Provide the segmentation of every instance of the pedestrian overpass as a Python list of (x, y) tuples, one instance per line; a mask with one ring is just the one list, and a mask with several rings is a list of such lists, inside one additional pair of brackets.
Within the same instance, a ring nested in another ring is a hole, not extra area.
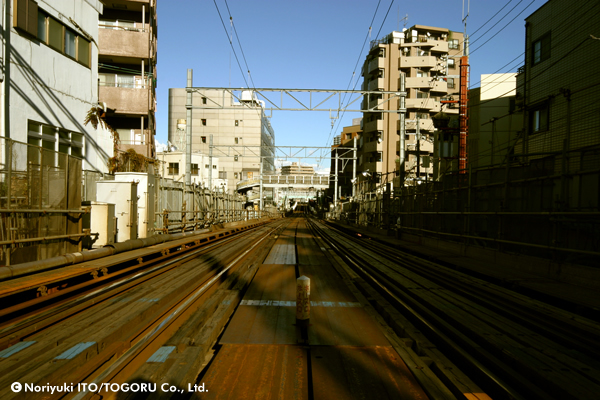
[(303, 191), (304, 190), (325, 190), (329, 188), (330, 175), (263, 175), (262, 178), (255, 178), (243, 180), (237, 183), (236, 188), (238, 192), (249, 190), (262, 184), (263, 188), (287, 189)]

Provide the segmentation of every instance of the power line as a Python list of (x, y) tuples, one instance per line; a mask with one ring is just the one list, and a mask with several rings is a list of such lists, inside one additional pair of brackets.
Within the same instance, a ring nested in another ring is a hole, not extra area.
[(250, 79), (252, 83), (252, 87), (255, 88), (256, 86), (253, 81), (250, 71), (250, 69), (245, 56), (241, 42), (238, 35), (237, 30), (234, 23), (233, 24), (233, 19), (230, 10), (228, 6), (227, 0), (225, 0), (225, 2), (230, 18), (231, 23), (233, 27), (235, 34), (237, 40), (244, 60)]
[(228, 35), (226, 26), (225, 25), (221, 14), (217, 4), (215, 0), (213, 0), (214, 4), (216, 8), (223, 27), (235, 57), (239, 68), (247, 87), (250, 87), (247, 80), (246, 79), (238, 57), (234, 47), (233, 46), (231, 39), (229, 39), (229, 35)]
[[(481, 29), (494, 18), (512, 2), (512, 0), (511, 0), (508, 2), (498, 11), (490, 18), (483, 24), (472, 33), (471, 35), (473, 35), (479, 31)], [(522, 0), (519, 2), (520, 3)]]
[(473, 53), (482, 47), (495, 37), (507, 27), (520, 15), (536, 1), (537, 0), (532, 0), (525, 8), (503, 27), (496, 33), (485, 42), (474, 50), (470, 51), (470, 53)]
[[(505, 18), (520, 4), (521, 4), (523, 0), (521, 0), (510, 10), (499, 20), (490, 28), (471, 43), (469, 44), (473, 44), (476, 42), (484, 36), (489, 32)], [(498, 13), (497, 13), (493, 16), (495, 17)], [(477, 32), (481, 28), (478, 28)], [(520, 12), (522, 13), (524, 10)], [(475, 32), (472, 34), (473, 35)], [(533, 4), (533, 1), (532, 2)], [(508, 3), (507, 4), (508, 6)], [(489, 20), (488, 21), (489, 23)]]
[[(369, 28), (368, 32), (366, 35), (360, 52), (351, 77), (346, 89), (347, 90), (349, 89), (356, 73), (357, 68), (360, 62), (364, 48), (368, 40), (372, 27), (374, 21), (380, 5), (381, 0), (379, 0), (371, 22)], [(331, 138), (331, 135), (334, 129), (334, 126), (332, 126), (326, 143), (330, 143), (329, 142)], [(342, 104), (344, 104), (346, 97), (346, 93), (342, 99)]]
[[(393, 6), (394, 0), (392, 0), (385, 16), (382, 22), (376, 37), (379, 37), (379, 35), (388, 16), (392, 6)], [(361, 55), (360, 53), (359, 58), (357, 61), (357, 65), (360, 61), (360, 59), (362, 55), (362, 52), (364, 48), (364, 44), (363, 43), (363, 47), (361, 50)], [(353, 91), (355, 89), (357, 85), (359, 80), (357, 79), (353, 87)], [(341, 116), (338, 122), (337, 127), (338, 129), (341, 122)], [(342, 112), (342, 118), (343, 116), (345, 112)], [(370, 33), (371, 28), (370, 26), (369, 31)], [(375, 15), (374, 14), (373, 21), (375, 17)], [(356, 71), (356, 66), (355, 69)], [(333, 131), (333, 126), (332, 129)]]

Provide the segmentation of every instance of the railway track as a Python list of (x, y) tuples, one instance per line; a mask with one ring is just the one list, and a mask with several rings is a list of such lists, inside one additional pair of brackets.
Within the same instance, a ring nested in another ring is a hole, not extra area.
[[(41, 276), (28, 277), (36, 282), (31, 285), (7, 285), (13, 288), (18, 286), (25, 289), (12, 291), (5, 287), (3, 294), (14, 303), (3, 311), (3, 320), (0, 326), (0, 372), (0, 398), (39, 398), (39, 393), (16, 393), (10, 388), (15, 382), (26, 383), (39, 387), (86, 384), (85, 389), (69, 393), (44, 394), (44, 398), (92, 398), (96, 387), (108, 384), (124, 382), (169, 341), (186, 330), (180, 328), (195, 324), (203, 324), (217, 313), (222, 316), (216, 327), (225, 323), (240, 294), (251, 279), (259, 260), (285, 222), (280, 220), (230, 235), (211, 234), (188, 238), (184, 240), (166, 243), (153, 251), (145, 250), (145, 256), (124, 253), (114, 260), (104, 260), (108, 270), (106, 275), (58, 290), (46, 299), (30, 298), (18, 303), (40, 283)], [(43, 278), (58, 285), (65, 281), (52, 280), (52, 276), (61, 276), (73, 284), (81, 274), (72, 271), (78, 267), (69, 267), (69, 271), (51, 271)], [(208, 352), (211, 343), (205, 343), (201, 351)], [(89, 266), (78, 266), (89, 274)], [(216, 339), (213, 331), (208, 339)], [(181, 341), (190, 344), (189, 337)], [(200, 362), (205, 358), (197, 355)]]
[(457, 397), (466, 398), (465, 379), (469, 379), (493, 398), (520, 399), (596, 399), (600, 390), (600, 325), (593, 321), (476, 278), (375, 242), (362, 240), (311, 219), (310, 223), (315, 235), (322, 238), (352, 270), (358, 278), (355, 282), (378, 310), (387, 316), (387, 321), (401, 338), (407, 337), (413, 341), (413, 349), (428, 360), (430, 367), (451, 389)]

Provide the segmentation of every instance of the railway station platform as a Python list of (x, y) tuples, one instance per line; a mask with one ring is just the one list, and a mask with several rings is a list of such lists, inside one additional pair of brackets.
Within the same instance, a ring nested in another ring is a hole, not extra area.
[(551, 260), (472, 246), (467, 246), (403, 232), (399, 239), (380, 230), (369, 230), (349, 224), (335, 222), (341, 228), (360, 233), (367, 240), (371, 238), (432, 261), (494, 280), (498, 284), (523, 292), (533, 292), (547, 296), (547, 300), (552, 301), (565, 302), (566, 306), (583, 312), (600, 313), (600, 298), (597, 294), (600, 289), (600, 269), (572, 263), (559, 263)]
[[(280, 234), (271, 251), (259, 268), (241, 302), (217, 343), (217, 352), (199, 379), (208, 391), (202, 394), (203, 399), (269, 398), (290, 399), (373, 398), (380, 399), (429, 399), (413, 374), (386, 337), (385, 331), (367, 311), (365, 299), (348, 287), (328, 257), (325, 245), (309, 233), (304, 219), (296, 219)], [(296, 325), (296, 279), (303, 275), (309, 277), (311, 308), (309, 324), (307, 328)]]

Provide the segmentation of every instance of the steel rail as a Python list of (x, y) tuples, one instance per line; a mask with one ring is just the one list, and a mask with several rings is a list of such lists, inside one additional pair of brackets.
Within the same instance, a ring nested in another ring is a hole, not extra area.
[[(187, 296), (178, 304), (173, 307), (171, 312), (159, 321), (154, 328), (146, 333), (132, 346), (118, 357), (90, 383), (98, 384), (110, 379), (118, 374), (118, 370), (122, 370), (153, 340), (170, 324), (186, 309), (226, 273), (240, 261), (256, 248), (261, 242), (270, 236), (264, 234), (263, 237), (255, 242), (252, 246), (244, 251), (218, 273), (208, 280), (205, 284), (198, 288), (191, 294)], [(72, 400), (80, 400), (90, 393), (88, 388), (78, 393)]]
[[(331, 236), (331, 235), (311, 221), (311, 225), (316, 228), (320, 235), (350, 267), (375, 288), (383, 293), (416, 320), (422, 328), (426, 328), (427, 331), (439, 341), (445, 344), (445, 347), (454, 349), (457, 356), (463, 360), (463, 363), (468, 363), (470, 367), (475, 369), (488, 381), (487, 386), (492, 384), (499, 390), (505, 393), (513, 399), (518, 400), (529, 400), (529, 398), (520, 394), (511, 384), (494, 372), (471, 354), (467, 349), (457, 343), (455, 339), (451, 337), (439, 327), (431, 322), (431, 315), (425, 315), (420, 311), (399, 297), (393, 289), (393, 283), (382, 273), (377, 272), (364, 261), (352, 256), (348, 248), (341, 248)], [(498, 360), (496, 363), (508, 369), (508, 366)]]
[[(35, 332), (54, 324), (51, 317), (66, 312), (70, 315), (74, 314), (97, 302), (93, 300), (120, 287), (120, 292), (127, 289), (141, 279), (148, 276), (146, 280), (155, 277), (160, 273), (165, 272), (187, 260), (220, 247), (226, 246), (233, 241), (255, 233), (254, 229), (238, 232), (234, 235), (216, 238), (214, 242), (204, 242), (188, 248), (184, 244), (180, 245), (184, 252), (169, 253), (168, 255), (153, 259), (147, 261), (102, 277), (84, 282), (80, 285), (74, 286), (46, 296), (37, 298), (15, 306), (5, 308), (0, 311), (0, 317), (46, 303), (41, 308), (27, 313), (24, 319), (14, 319), (3, 322), (0, 326), (0, 348), (4, 345), (19, 341), (21, 336), (26, 336), (32, 333), (27, 330), (20, 335), (11, 336), (10, 343), (3, 339), (30, 326), (35, 325)], [(93, 287), (86, 292), (79, 293), (84, 290), (89, 286)], [(61, 320), (67, 316), (60, 315)], [(263, 226), (255, 226), (255, 230)], [(71, 297), (63, 298), (72, 293)], [(193, 239), (190, 243), (196, 243)]]
[[(563, 329), (555, 328), (563, 332), (555, 335), (547, 334), (556, 325), (560, 327), (569, 318), (555, 319), (559, 322), (552, 323), (552, 321), (545, 323), (545, 334), (540, 335), (545, 338), (540, 340), (554, 340), (562, 350), (565, 355), (568, 365), (576, 369), (575, 365), (583, 365), (590, 368), (583, 368), (579, 379), (589, 382), (593, 381), (597, 379), (593, 371), (597, 363), (594, 359), (594, 357), (587, 354), (597, 348), (597, 340), (595, 337), (599, 328), (595, 324), (593, 328), (585, 329), (586, 327), (581, 328), (587, 333), (583, 337), (587, 339), (585, 345), (577, 346), (575, 343), (577, 339), (567, 339), (569, 335), (569, 330), (567, 326)], [(401, 268), (409, 270), (414, 274), (437, 284), (441, 281), (447, 280), (449, 276), (432, 278), (432, 268), (435, 264), (401, 252), (396, 251), (398, 254), (402, 254), (402, 258), (390, 255), (395, 252), (391, 251), (389, 247), (378, 246), (373, 243), (361, 241), (361, 246), (374, 252), (377, 256), (386, 259), (395, 263), (399, 263)], [(367, 274), (377, 276), (376, 281), (387, 282), (388, 287), (397, 287), (398, 283), (394, 280), (389, 278), (384, 271), (378, 271), (375, 267), (371, 267), (373, 263), (365, 258), (367, 252), (361, 250), (360, 255), (353, 253), (352, 248), (356, 246), (357, 239), (350, 235), (338, 231), (345, 239), (350, 241), (351, 245), (347, 245), (344, 254), (347, 258), (355, 258), (359, 264), (364, 266), (363, 270), (368, 270), (372, 273), (364, 272)], [(422, 303), (423, 299), (418, 295), (414, 295), (411, 290), (398, 292), (403, 294), (403, 298), (407, 299), (414, 307), (421, 309), (421, 313), (424, 313), (435, 319), (436, 317), (444, 325), (442, 316), (443, 312), (436, 314), (431, 308), (435, 309), (435, 305), (430, 304), (430, 300), (425, 300), (425, 303)], [(489, 341), (482, 336), (476, 329), (467, 329), (467, 332), (470, 332), (470, 336), (477, 340), (477, 344), (485, 348), (489, 347), (487, 353), (504, 364), (507, 361), (503, 361), (498, 357), (501, 355), (506, 358), (504, 354), (497, 354), (499, 349), (495, 347), (494, 341)], [(467, 283), (464, 282), (460, 291), (462, 296), (469, 299), (478, 306), (482, 305), (488, 309), (495, 311), (502, 308), (500, 304), (488, 307), (481, 304), (482, 300), (474, 295), (469, 296), (465, 296), (464, 293), (475, 292), (476, 288), (471, 286), (466, 287)], [(533, 366), (524, 366), (525, 369), (538, 376), (538, 382), (548, 382), (549, 377), (545, 376)], [(538, 393), (530, 392), (528, 396), (532, 395), (545, 399), (557, 394), (551, 389), (546, 388), (547, 385), (543, 385), (545, 393)], [(508, 337), (517, 344), (525, 340), (523, 346), (527, 346), (527, 342), (525, 338), (519, 337), (519, 333), (513, 334), (507, 331)], [(537, 326), (534, 322), (515, 324), (515, 327), (521, 326), (530, 331), (535, 332), (533, 325)], [(517, 378), (516, 383), (522, 378), (519, 376), (511, 375), (512, 368), (508, 367), (502, 375), (513, 380), (513, 377)], [(456, 291), (453, 287), (456, 280), (456, 276), (452, 276), (452, 286), (447, 282), (444, 284), (439, 284), (440, 287)], [(572, 348), (579, 348), (582, 352), (583, 361), (570, 353)], [(523, 306), (515, 303), (512, 308), (514, 313), (518, 314), (522, 312)], [(524, 385), (520, 384), (520, 387), (526, 390), (529, 389), (540, 390), (536, 387), (532, 388), (529, 382), (525, 381)], [(497, 294), (490, 294), (486, 300), (493, 304), (494, 300), (500, 303), (500, 299), (493, 297)], [(401, 258), (410, 259), (411, 263), (418, 259), (419, 265), (409, 267), (409, 262)], [(520, 317), (521, 321), (526, 320), (534, 314), (534, 309), (529, 314)], [(448, 332), (452, 332), (454, 326), (446, 324), (446, 329), (449, 329)], [(511, 312), (497, 313), (504, 318), (509, 318), (506, 314)], [(539, 316), (538, 321), (548, 317), (547, 313)], [(457, 338), (465, 333), (462, 331), (458, 331), (456, 337)], [(496, 361), (491, 361), (493, 366), (495, 362), (497, 369), (500, 364)], [(389, 265), (383, 264), (381, 265), (394, 270)], [(492, 329), (496, 325), (495, 322), (491, 322)], [(505, 330), (498, 325), (495, 329)], [(545, 353), (541, 348), (538, 352)], [(563, 343), (562, 339), (565, 339), (566, 344)], [(407, 276), (406, 279), (414, 279)], [(481, 288), (481, 292), (487, 288)], [(539, 327), (536, 333), (539, 334)], [(436, 267), (439, 271), (440, 266)], [(357, 263), (354, 259), (352, 262)], [(587, 359), (587, 364), (584, 363)]]
[[(493, 288), (489, 286), (471, 285), (474, 283), (489, 284), (489, 282), (469, 275), (468, 279), (472, 282), (467, 282), (459, 276), (457, 271), (377, 242), (369, 241), (361, 241), (362, 246), (370, 249), (383, 257), (436, 283), (453, 291), (460, 291), (461, 295), (480, 304), (484, 301), (487, 308), (503, 316), (517, 319), (522, 326), (526, 326), (561, 344), (578, 350), (585, 354), (593, 354), (596, 359), (600, 359), (600, 332), (598, 328), (590, 328), (596, 323), (563, 310), (534, 299), (518, 294), (511, 290), (509, 296), (505, 293), (499, 293), (500, 287), (492, 292)], [(536, 302), (530, 306), (531, 300)], [(468, 274), (461, 272), (464, 276)]]

